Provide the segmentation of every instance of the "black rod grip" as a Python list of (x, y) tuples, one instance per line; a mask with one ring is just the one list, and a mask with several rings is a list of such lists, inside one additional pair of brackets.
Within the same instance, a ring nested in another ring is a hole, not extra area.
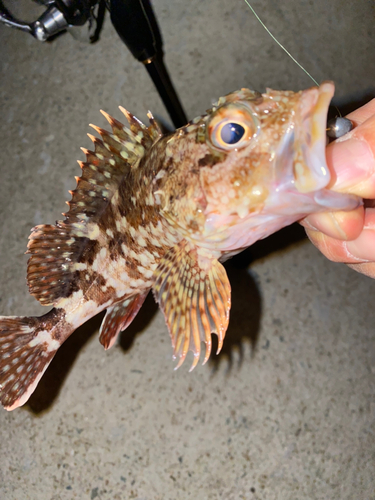
[(175, 128), (179, 128), (183, 126), (187, 123), (187, 119), (181, 104), (169, 76), (161, 56), (158, 56), (151, 62), (145, 66), (170, 116)]
[(150, 21), (146, 13), (142, 0), (111, 0), (110, 4), (111, 18), (112, 23), (121, 39), (125, 44), (136, 59), (142, 62), (152, 59), (156, 56), (156, 43), (155, 38)]

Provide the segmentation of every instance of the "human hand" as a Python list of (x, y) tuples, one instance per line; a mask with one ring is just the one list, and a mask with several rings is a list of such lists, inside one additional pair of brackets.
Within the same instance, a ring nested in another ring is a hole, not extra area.
[(305, 228), (308, 236), (314, 245), (329, 259), (336, 262), (344, 262), (357, 271), (369, 276), (375, 279), (375, 98), (372, 101), (347, 116), (354, 124), (354, 129), (344, 136), (329, 144), (326, 150), (327, 163), (332, 175), (332, 179), (328, 187), (333, 190), (357, 195), (365, 199), (364, 205), (348, 212), (341, 211), (312, 214), (300, 222)]

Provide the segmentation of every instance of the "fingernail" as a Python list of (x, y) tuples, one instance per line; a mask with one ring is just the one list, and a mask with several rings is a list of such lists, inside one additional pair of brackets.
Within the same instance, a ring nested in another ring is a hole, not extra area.
[(366, 141), (352, 137), (348, 139), (340, 142), (334, 142), (327, 150), (327, 160), (337, 174), (337, 178), (335, 184), (335, 189), (344, 189), (351, 188), (367, 179), (374, 174), (375, 168), (375, 163), (374, 154)]
[(356, 240), (350, 241), (345, 242), (345, 246), (347, 250), (351, 257), (357, 260), (362, 261), (375, 261), (375, 230), (368, 230), (364, 229), (361, 234)]

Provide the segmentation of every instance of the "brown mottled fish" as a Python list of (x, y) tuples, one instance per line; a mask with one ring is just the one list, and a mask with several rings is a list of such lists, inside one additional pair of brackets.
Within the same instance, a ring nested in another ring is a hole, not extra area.
[(360, 203), (359, 198), (326, 190), (330, 177), (325, 158), (327, 108), (334, 92), (334, 84), (327, 82), (320, 86), (299, 92), (269, 90), (264, 94), (245, 89), (224, 96), (204, 115), (168, 135), (162, 134), (151, 114), (148, 128), (121, 107), (128, 122), (128, 127), (104, 113), (112, 128), (111, 133), (94, 126), (101, 139), (91, 136), (95, 151), (83, 150), (87, 160), (80, 163), (82, 171), (63, 221), (57, 221), (55, 225), (39, 225), (32, 230), (28, 247), (29, 258), (27, 276), (29, 291), (43, 305), (54, 307), (42, 317), (0, 317), (0, 401), (7, 410), (13, 410), (27, 401), (59, 347), (81, 325), (102, 310), (107, 310), (100, 332), (100, 341), (106, 350), (113, 345), (118, 334), (132, 322), (151, 288), (165, 318), (179, 367), (190, 349), (194, 354), (193, 368), (199, 361), (202, 341), (206, 345), (204, 364), (210, 356), (212, 332), (217, 334), (221, 348), (229, 320), (230, 302), (230, 285), (222, 262), (262, 238), (310, 213), (335, 209), (352, 209)]

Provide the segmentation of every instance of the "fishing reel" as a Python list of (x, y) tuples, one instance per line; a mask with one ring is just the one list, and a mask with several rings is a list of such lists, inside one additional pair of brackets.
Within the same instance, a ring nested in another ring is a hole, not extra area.
[(85, 41), (92, 42), (96, 40), (103, 22), (105, 7), (105, 0), (34, 0), (34, 2), (46, 7), (45, 11), (40, 15), (36, 21), (29, 23), (23, 21), (14, 16), (4, 4), (3, 0), (0, 0), (0, 22), (10, 27), (15, 28), (28, 33), (38, 40), (43, 42), (53, 38), (65, 31), (69, 31), (75, 36), (78, 32), (72, 28), (86, 26), (83, 37), (81, 29), (78, 38)]

